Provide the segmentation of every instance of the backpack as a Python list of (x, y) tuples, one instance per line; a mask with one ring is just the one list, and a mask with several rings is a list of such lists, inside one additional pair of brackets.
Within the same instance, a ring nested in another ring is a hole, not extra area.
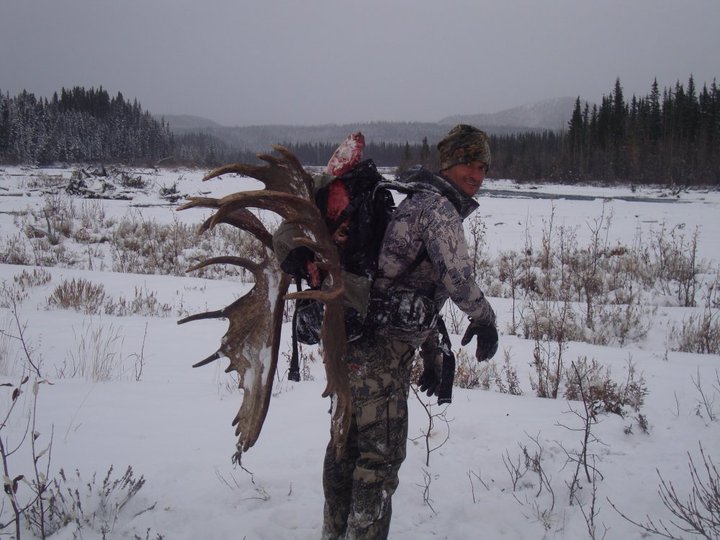
[[(315, 202), (330, 234), (335, 239), (343, 272), (343, 282), (345, 286), (345, 321), (347, 337), (351, 341), (361, 336), (369, 299), (370, 289), (377, 270), (379, 252), (386, 229), (395, 208), (393, 197), (389, 189), (380, 184), (385, 181), (372, 159), (365, 159), (335, 178), (326, 174), (316, 177)], [(314, 257), (312, 251), (302, 246), (295, 246), (292, 239), (297, 236), (294, 226), (282, 223), (273, 236), (273, 244), (275, 252), (281, 262), (281, 269), (294, 276), (299, 291), (304, 280), (314, 289), (322, 286), (322, 275), (314, 281), (310, 269)], [(319, 343), (324, 305), (316, 300), (297, 300), (293, 320), (293, 341), (311, 345)], [(291, 372), (296, 371), (291, 360)]]

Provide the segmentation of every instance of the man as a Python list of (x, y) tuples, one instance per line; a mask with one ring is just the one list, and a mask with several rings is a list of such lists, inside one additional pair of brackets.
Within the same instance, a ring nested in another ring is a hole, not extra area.
[(391, 498), (398, 485), (398, 471), (405, 457), (408, 425), (407, 404), (412, 360), (416, 349), (423, 344), (424, 379), (440, 378), (442, 356), (436, 348), (438, 312), (449, 297), (472, 320), (462, 339), (463, 346), (477, 336), (477, 361), (487, 360), (495, 354), (498, 340), (494, 312), (472, 277), (472, 266), (461, 221), (479, 206), (473, 197), (481, 186), (490, 163), (490, 152), (486, 134), (470, 125), (457, 125), (438, 145), (441, 166), (438, 175), (423, 169), (414, 170), (403, 182), (409, 194), (395, 212), (384, 236), (367, 319), (367, 330), (361, 339), (348, 343), (347, 358), (353, 407), (353, 416), (345, 454), (337, 460), (333, 445), (328, 446), (324, 463), (323, 485), (325, 494), (323, 539), (383, 539), (388, 537), (391, 514)]

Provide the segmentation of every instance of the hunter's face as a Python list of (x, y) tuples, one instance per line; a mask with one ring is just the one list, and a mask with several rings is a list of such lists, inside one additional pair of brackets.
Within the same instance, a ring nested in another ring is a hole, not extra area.
[(487, 171), (487, 164), (480, 161), (476, 161), (466, 164), (457, 164), (443, 171), (444, 176), (448, 179), (459, 189), (468, 196), (473, 197), (482, 185)]

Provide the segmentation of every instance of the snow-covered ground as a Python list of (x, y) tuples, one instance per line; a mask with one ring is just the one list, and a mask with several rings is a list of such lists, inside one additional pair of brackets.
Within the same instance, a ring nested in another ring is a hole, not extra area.
[[(290, 331), (286, 324), (274, 395), (259, 442), (243, 456), (243, 469), (230, 463), (235, 441), (231, 424), (243, 397), (225, 371), (226, 360), (195, 370), (190, 366), (215, 351), (227, 326), (219, 320), (176, 325), (179, 316), (225, 306), (250, 287), (234, 279), (221, 280), (114, 272), (106, 244), (98, 243), (94, 252), (68, 241), (68, 250), (78, 249), (75, 267), (45, 267), (50, 281), (26, 288), (13, 307), (6, 299), (0, 308), (0, 382), (12, 385), (0, 390), (0, 418), (5, 418), (27, 361), (17, 337), (19, 321), (31, 357), (42, 371), (34, 414), (38, 452), (52, 441), (51, 452), (40, 457), (53, 478), (64, 469), (68, 485), (85, 493), (88, 483), (98, 488), (111, 465), (116, 479), (131, 465), (136, 479), (143, 475), (146, 484), (120, 511), (107, 538), (226, 539), (311, 539), (320, 537), (323, 500), (321, 484), (322, 459), (329, 435), (329, 400), (321, 398), (325, 377), (320, 360), (307, 366), (314, 380), (287, 382), (286, 373)], [(456, 387), (444, 421), (436, 417), (430, 445), (442, 445), (427, 456), (425, 441), (428, 417), (419, 401), (411, 395), (410, 442), (394, 499), (391, 539), (534, 538), (588, 538), (594, 486), (582, 475), (576, 500), (569, 502), (569, 486), (576, 466), (567, 459), (582, 447), (581, 402), (537, 398), (530, 386), (534, 342), (503, 333), (496, 361), (500, 366), (506, 354), (518, 374), (524, 396)], [(647, 537), (610, 506), (637, 521), (663, 520), (668, 526), (672, 517), (658, 495), (660, 480), (670, 481), (683, 501), (692, 491), (688, 452), (701, 468), (700, 447), (720, 464), (720, 356), (669, 351), (667, 341), (668, 325), (682, 321), (691, 311), (673, 306), (661, 306), (645, 339), (619, 347), (570, 342), (564, 356), (570, 361), (584, 356), (610, 368), (614, 379), (623, 383), (630, 360), (644, 379), (648, 392), (641, 412), (649, 423), (649, 433), (642, 432), (635, 415), (603, 414), (594, 426), (588, 450), (596, 471), (594, 538), (627, 539)], [(720, 263), (720, 193), (711, 191), (671, 192), (663, 189), (517, 185), (507, 180), (488, 180), (480, 198), (487, 256), (540, 244), (549, 223), (574, 229), (579, 243), (588, 242), (597, 221), (612, 216), (606, 241), (630, 245), (640, 238), (680, 225), (689, 236), (697, 229), (699, 257), (715, 267)], [(200, 224), (208, 214), (199, 210), (175, 213), (176, 204), (160, 197), (160, 193), (223, 195), (258, 184), (229, 177), (201, 184), (203, 170), (135, 171), (146, 181), (144, 191), (129, 190), (126, 198), (95, 200), (108, 220), (134, 212), (147, 221)], [(0, 169), (0, 241), (5, 248), (22, 235), (22, 212), (46, 206), (47, 186), (68, 181), (73, 169)], [(103, 286), (107, 297), (131, 299), (137, 289), (169, 306), (165, 317), (93, 315), (48, 307), (48, 298), (59, 284), (76, 277)], [(20, 444), (34, 406), (33, 378), (25, 385), (0, 433), (6, 448)], [(83, 357), (107, 357), (119, 370), (106, 382), (68, 376), (69, 368)], [(31, 442), (27, 439), (7, 460), (8, 476), (33, 478)], [(15, 277), (38, 268), (0, 263), (0, 281), (8, 292), (20, 288)], [(541, 469), (514, 480), (511, 471), (524, 468), (523, 448), (539, 459)], [(504, 333), (512, 311), (510, 299), (491, 298)], [(75, 535), (82, 539), (102, 538), (100, 516)], [(17, 489), (17, 501), (29, 500), (30, 488), (21, 481)], [(52, 538), (72, 538), (77, 525), (69, 524)], [(13, 515), (5, 497), (0, 522), (6, 523)], [(86, 515), (100, 497), (83, 495)], [(669, 526), (681, 538), (695, 537)], [(456, 349), (461, 349), (458, 335), (452, 336)]]

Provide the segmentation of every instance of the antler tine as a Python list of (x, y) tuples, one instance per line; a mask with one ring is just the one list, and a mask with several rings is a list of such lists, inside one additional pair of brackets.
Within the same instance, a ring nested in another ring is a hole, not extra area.
[[(255, 279), (256, 287), (259, 283), (261, 288), (266, 288), (267, 279), (263, 274), (264, 264), (256, 262), (244, 257), (232, 256), (220, 256), (207, 259), (187, 269), (186, 272), (192, 272), (214, 264), (230, 264), (242, 267), (250, 271), (253, 275)], [(251, 294), (253, 290), (224, 308), (220, 310), (209, 311), (189, 316), (178, 321), (178, 324), (182, 324), (196, 320), (215, 318), (228, 318), (233, 312), (237, 311), (236, 304), (241, 303), (243, 299)], [(193, 366), (204, 365), (209, 362), (199, 363)]]
[(226, 174), (236, 174), (242, 176), (253, 178), (265, 183), (266, 179), (267, 167), (265, 166), (242, 163), (229, 164), (215, 169), (206, 174), (202, 179), (202, 181), (207, 181)]
[(292, 153), (289, 149), (281, 145), (273, 145), (273, 149), (277, 152), (282, 155), (289, 168), (296, 177), (296, 180), (301, 180), (305, 185), (308, 195), (312, 194), (314, 190), (314, 183), (311, 175), (306, 172), (296, 155)]
[(195, 368), (203, 366), (213, 362), (214, 361), (222, 357), (221, 356), (219, 352), (220, 351), (216, 351), (216, 352), (209, 356), (203, 360), (192, 365), (193, 368)]
[(214, 228), (217, 224), (224, 223), (236, 227), (249, 233), (260, 241), (267, 248), (272, 248), (272, 235), (261, 221), (251, 212), (243, 207), (236, 209), (223, 212), (219, 215), (216, 213), (209, 217), (199, 228), (199, 233), (203, 233)]
[(312, 177), (307, 173), (294, 155), (281, 145), (273, 147), (283, 157), (279, 158), (268, 154), (258, 154), (257, 157), (268, 164), (264, 166), (241, 163), (224, 166), (213, 170), (204, 177), (203, 182), (225, 174), (233, 173), (254, 178), (262, 182), (268, 190), (290, 193), (309, 198), (312, 192)]
[(225, 308), (221, 310), (209, 311), (196, 314), (185, 317), (177, 321), (178, 326), (179, 325), (198, 320), (225, 318), (226, 318)]
[(218, 264), (229, 264), (242, 267), (252, 272), (256, 279), (258, 278), (258, 273), (262, 270), (262, 266), (255, 262), (244, 257), (230, 256), (219, 256), (207, 259), (187, 269), (186, 272), (193, 272), (211, 265)]
[(191, 197), (187, 197), (187, 202), (179, 206), (175, 211), (182, 211), (187, 209), (199, 207), (208, 208), (216, 208), (220, 206), (220, 199), (216, 198), (208, 197), (197, 197), (193, 196)]
[(262, 244), (271, 249), (272, 247), (272, 236), (260, 219), (246, 208), (238, 208), (231, 212), (224, 213), (224, 217), (222, 222), (239, 228), (248, 232), (260, 240)]
[(252, 191), (238, 192), (224, 197), (219, 200), (219, 205), (220, 209), (226, 212), (238, 208), (245, 208), (250, 207), (268, 210), (278, 213), (285, 218), (295, 216), (293, 215), (315, 214), (319, 217), (319, 210), (312, 200), (281, 191), (265, 190), (254, 190)]

